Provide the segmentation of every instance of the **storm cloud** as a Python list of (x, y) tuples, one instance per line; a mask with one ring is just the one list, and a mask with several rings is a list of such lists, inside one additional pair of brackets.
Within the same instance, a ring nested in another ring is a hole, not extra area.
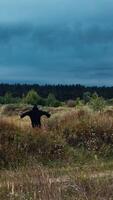
[(113, 4), (111, 0), (91, 0), (90, 2), (87, 0), (64, 0), (50, 0), (46, 1), (42, 0), (38, 1), (34, 0), (15, 1), (1, 0), (0, 3), (0, 73), (0, 82), (28, 82), (35, 83), (33, 82), (42, 83), (64, 83), (69, 84), (78, 83), (88, 85), (112, 85), (113, 69), (113, 28), (112, 15)]

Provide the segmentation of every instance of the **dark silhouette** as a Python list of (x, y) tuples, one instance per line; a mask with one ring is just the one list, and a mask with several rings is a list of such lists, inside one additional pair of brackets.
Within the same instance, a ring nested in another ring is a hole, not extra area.
[(35, 105), (32, 109), (32, 110), (25, 112), (20, 115), (21, 118), (23, 118), (27, 116), (29, 116), (31, 120), (32, 126), (33, 128), (37, 127), (41, 128), (41, 116), (45, 115), (46, 116), (49, 118), (51, 115), (49, 113), (38, 109), (39, 108)]

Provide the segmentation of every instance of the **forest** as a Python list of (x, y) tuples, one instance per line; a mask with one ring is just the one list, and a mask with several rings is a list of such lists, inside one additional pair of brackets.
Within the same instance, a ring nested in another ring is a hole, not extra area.
[(31, 84), (5, 84), (1, 83), (0, 86), (0, 96), (4, 96), (5, 94), (9, 92), (15, 97), (22, 97), (26, 95), (29, 91), (33, 89), (34, 90), (38, 93), (41, 97), (46, 98), (50, 92), (51, 93), (54, 94), (56, 98), (57, 99), (61, 101), (65, 101), (70, 99), (74, 100), (79, 97), (79, 98), (83, 98), (83, 94), (86, 92), (90, 92), (92, 95), (94, 92), (99, 93), (97, 94), (105, 99), (109, 99), (113, 98), (113, 86), (111, 87), (104, 86), (100, 87), (96, 86), (85, 86), (77, 84), (78, 85), (51, 85), (45, 84), (47, 85)]

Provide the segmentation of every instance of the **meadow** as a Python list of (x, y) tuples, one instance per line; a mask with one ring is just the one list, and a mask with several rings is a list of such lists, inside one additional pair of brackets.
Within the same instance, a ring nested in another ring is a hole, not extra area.
[(42, 129), (32, 129), (28, 118), (20, 120), (19, 113), (25, 110), (26, 107), (13, 105), (2, 105), (0, 108), (0, 199), (5, 200), (9, 199), (14, 200), (57, 200), (113, 200), (113, 122), (113, 110), (112, 106), (107, 106), (103, 111), (94, 111), (88, 106), (81, 106), (77, 108), (64, 106), (56, 108), (50, 107), (44, 107), (43, 109), (51, 113), (51, 117), (49, 120), (45, 117), (42, 118)]

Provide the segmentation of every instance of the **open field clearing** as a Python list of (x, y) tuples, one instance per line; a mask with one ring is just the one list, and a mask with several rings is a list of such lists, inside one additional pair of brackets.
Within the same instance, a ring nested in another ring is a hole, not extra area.
[(87, 107), (77, 108), (79, 109), (62, 107), (56, 108), (44, 108), (52, 114), (50, 120), (43, 116), (42, 121), (42, 129), (31, 129), (30, 120), (27, 118), (21, 120), (18, 115), (24, 108), (11, 108), (7, 107), (0, 107), (0, 176), (0, 199), (7, 200), (7, 199), (22, 200), (26, 199), (27, 200), (35, 199), (44, 200), (95, 200), (113, 200), (113, 114), (112, 107), (107, 108), (102, 112), (94, 112)]

